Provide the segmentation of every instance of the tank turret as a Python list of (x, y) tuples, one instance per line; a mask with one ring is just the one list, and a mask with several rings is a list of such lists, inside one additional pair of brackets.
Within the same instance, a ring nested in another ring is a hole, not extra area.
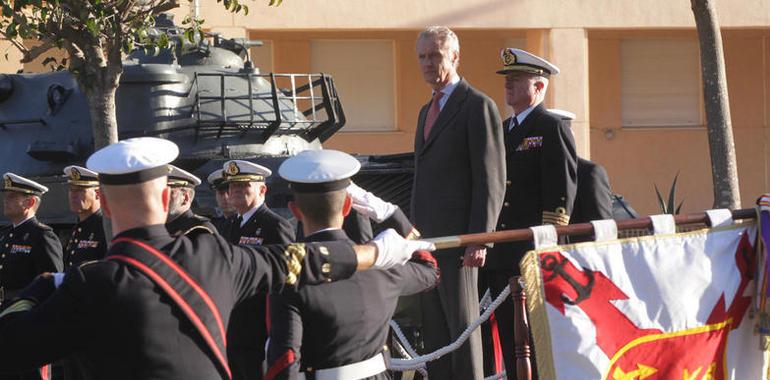
[[(149, 54), (142, 50), (133, 51), (124, 61), (123, 72), (116, 96), (116, 111), (120, 139), (149, 135), (168, 139), (180, 145), (180, 156), (176, 164), (204, 178), (228, 159), (254, 159), (279, 165), (283, 158), (306, 149), (316, 149), (345, 124), (344, 113), (331, 76), (323, 74), (286, 74), (262, 73), (251, 65), (249, 47), (261, 45), (259, 41), (226, 38), (212, 33), (207, 38), (196, 43), (179, 43), (156, 54)], [(51, 188), (38, 212), (40, 219), (51, 224), (68, 224), (74, 220), (67, 208), (65, 179), (61, 176), (64, 166), (84, 163), (93, 150), (88, 104), (75, 79), (68, 71), (30, 74), (0, 74), (0, 173), (11, 171), (34, 179)], [(167, 20), (158, 20), (158, 28), (165, 28), (172, 40), (182, 41)], [(202, 205), (213, 201), (209, 194), (199, 194)]]

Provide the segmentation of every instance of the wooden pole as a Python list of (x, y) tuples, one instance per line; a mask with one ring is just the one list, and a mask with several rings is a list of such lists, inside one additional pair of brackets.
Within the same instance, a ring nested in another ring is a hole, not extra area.
[[(504, 242), (533, 240), (532, 230), (528, 229), (507, 230), (485, 233), (470, 234), (424, 239), (435, 244), (437, 249), (453, 248), (464, 246)], [(558, 236), (586, 235), (594, 233), (592, 223), (581, 223), (564, 226), (555, 226)], [(616, 221), (618, 230), (652, 228), (652, 220), (648, 217)], [(675, 215), (674, 219), (677, 225), (700, 224), (708, 224), (708, 218), (705, 212), (681, 215)], [(733, 219), (738, 220), (756, 218), (756, 209), (750, 209), (732, 210)]]
[[(529, 328), (526, 307), (526, 294), (520, 281), (520, 277), (516, 276), (509, 279), (509, 283), (514, 310), (514, 351), (516, 366), (516, 380), (531, 380), (532, 376), (532, 365), (530, 359)], [(505, 369), (512, 372), (515, 369)]]

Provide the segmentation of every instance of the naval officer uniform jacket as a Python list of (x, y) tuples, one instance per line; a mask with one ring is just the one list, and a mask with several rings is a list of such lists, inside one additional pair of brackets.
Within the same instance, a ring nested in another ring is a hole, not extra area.
[[(270, 313), (272, 322), (268, 352), (268, 362), (270, 366), (266, 379), (296, 379), (300, 370), (311, 378), (319, 370), (334, 368), (361, 362), (381, 354), (388, 356), (386, 341), (389, 329), (388, 324), (395, 310), (397, 301), (400, 296), (418, 293), (436, 287), (439, 279), (438, 265), (431, 254), (424, 252), (405, 265), (384, 271), (367, 271), (356, 273), (349, 280), (306, 287), (297, 291), (288, 289), (280, 294), (270, 294)], [(350, 241), (344, 231), (339, 229), (321, 230), (307, 237), (304, 241)], [(354, 378), (377, 379), (389, 379), (390, 375), (384, 370), (378, 374)]]
[(211, 223), (215, 226), (217, 232), (224, 237), (229, 241), (230, 231), (234, 223), (235, 217), (216, 216), (210, 219)]
[[(519, 125), (510, 130), (511, 119), (506, 119), (503, 123), (506, 152), (506, 189), (503, 206), (498, 219), (497, 230), (521, 229), (543, 224), (564, 225), (568, 224), (575, 198), (577, 183), (577, 159), (574, 141), (568, 125), (560, 118), (550, 113), (541, 104), (534, 107)], [(483, 271), (493, 298), (508, 285), (509, 278), (520, 273), (519, 262), (527, 251), (533, 248), (532, 242), (496, 243), (488, 253)], [(507, 372), (515, 371), (513, 305), (509, 298), (495, 312)]]
[(62, 251), (61, 243), (51, 227), (41, 223), (33, 216), (16, 227), (8, 226), (0, 232), (0, 291), (0, 301), (10, 299), (20, 290), (31, 282), (38, 274), (46, 272), (61, 272), (63, 268)]
[(108, 247), (104, 231), (102, 210), (98, 210), (84, 220), (79, 222), (73, 227), (72, 234), (64, 252), (64, 263), (65, 269), (88, 261), (99, 260), (105, 257)]
[(173, 220), (166, 222), (166, 228), (172, 236), (177, 236), (184, 235), (196, 229), (202, 229), (211, 233), (217, 233), (218, 231), (208, 218), (195, 214), (190, 209), (177, 216)]
[[(574, 140), (567, 124), (560, 118), (550, 113), (541, 104), (534, 107), (521, 124), (508, 131), (511, 119), (506, 119), (502, 124), (506, 149), (506, 191), (496, 230), (511, 230), (546, 224), (563, 225), (568, 224), (574, 203), (577, 186), (577, 158)], [(484, 269), (496, 271), (508, 271), (515, 275), (519, 273), (518, 263), (526, 252), (531, 248), (531, 242), (517, 242), (513, 243), (497, 243), (487, 256)]]
[(113, 240), (106, 260), (93, 262), (70, 268), (59, 289), (44, 291), (33, 289), (21, 299), (0, 312), (0, 372), (34, 368), (74, 353), (91, 378), (122, 380), (136, 379), (151, 380), (228, 379), (226, 370), (219, 365), (214, 352), (181, 309), (150, 277), (122, 261), (109, 259), (114, 256), (130, 256), (142, 248), (126, 240), (136, 241), (158, 250), (186, 271), (209, 296), (212, 304), (219, 312), (225, 326), (229, 320), (233, 306), (252, 296), (258, 291), (278, 290), (286, 286), (313, 284), (346, 278), (353, 274), (357, 265), (357, 259), (351, 243), (333, 242), (313, 245), (267, 246), (252, 248), (232, 246), (217, 234), (199, 233), (173, 239), (163, 224), (124, 231)]
[[(235, 308), (227, 330), (228, 346), (228, 355), (235, 379), (262, 379), (261, 364), (265, 357), (265, 343), (267, 339), (267, 320), (266, 293), (260, 293), (249, 298)], [(263, 202), (241, 227), (239, 219), (235, 218), (230, 229), (230, 242), (241, 246), (252, 247), (259, 247), (266, 244), (286, 244), (294, 242), (295, 233), (291, 223), (271, 210)]]

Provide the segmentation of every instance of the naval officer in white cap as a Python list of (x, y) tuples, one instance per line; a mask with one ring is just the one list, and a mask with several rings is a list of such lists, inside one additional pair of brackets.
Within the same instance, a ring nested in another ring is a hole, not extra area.
[(154, 138), (137, 138), (122, 141), (99, 150), (88, 159), (87, 167), (99, 174), (105, 215), (110, 218), (114, 235), (106, 259), (71, 268), (64, 276), (40, 276), (0, 313), (0, 373), (31, 369), (77, 352), (77, 360), (93, 379), (231, 379), (231, 374), (225, 353), (224, 329), (234, 305), (258, 291), (321, 283), (349, 277), (357, 270), (373, 266), (384, 269), (405, 263), (416, 249), (431, 248), (429, 243), (408, 241), (391, 235), (364, 246), (354, 246), (346, 242), (282, 245), (247, 248), (230, 245), (220, 235), (205, 233), (191, 234), (173, 239), (164, 227), (169, 197), (167, 184), (168, 164), (179, 154), (176, 145), (168, 141)]
[[(61, 243), (52, 228), (39, 222), (35, 216), (40, 204), (42, 195), (49, 191), (47, 187), (31, 180), (12, 173), (4, 173), (3, 178), (3, 208), (4, 214), (13, 224), (7, 228), (0, 230), (0, 304), (7, 303), (24, 287), (28, 285), (39, 274), (47, 272), (59, 272), (63, 269), (62, 248)], [(13, 374), (10, 378), (41, 379), (49, 367), (38, 369), (36, 368)]]
[(223, 169), (218, 169), (208, 175), (207, 181), (211, 188), (214, 192), (217, 206), (216, 211), (217, 215), (211, 219), (212, 223), (217, 229), (219, 233), (226, 237), (228, 236), (228, 229), (233, 220), (230, 220), (236, 216), (235, 209), (230, 205), (228, 190), (229, 186), (224, 180), (224, 173)]
[(35, 216), (41, 202), (41, 197), (47, 192), (48, 188), (36, 182), (9, 172), (2, 175), (3, 210), (4, 216), (10, 220), (12, 225), (0, 231), (0, 302), (7, 301), (12, 298), (17, 292), (27, 285), (39, 274), (46, 272), (58, 272), (63, 269), (62, 246), (57, 236), (50, 227), (39, 222)]
[[(384, 271), (370, 271), (358, 273), (346, 280), (270, 295), (271, 330), (268, 349), (269, 379), (294, 379), (301, 370), (306, 378), (327, 379), (389, 379), (386, 369), (388, 325), (400, 296), (418, 293), (436, 286), (439, 278), (437, 263), (428, 252), (421, 252), (409, 264)], [(304, 242), (325, 241), (351, 241), (343, 229), (343, 221), (354, 205), (382, 221), (398, 211), (396, 206), (383, 201), (358, 188), (354, 189), (357, 200), (352, 199), (347, 190), (352, 184), (350, 179), (361, 167), (357, 159), (343, 152), (332, 150), (314, 150), (302, 152), (284, 161), (279, 170), (280, 175), (288, 182), (294, 198), (289, 207), (297, 219), (303, 222)], [(405, 235), (411, 232), (411, 226), (400, 233)], [(397, 234), (391, 228), (386, 234)]]
[(80, 166), (72, 165), (66, 167), (63, 171), (67, 178), (68, 188), (68, 198), (70, 210), (77, 216), (77, 222), (73, 227), (71, 236), (64, 251), (64, 261), (65, 269), (83, 262), (103, 259), (108, 249), (104, 229), (99, 190), (98, 173)]
[[(501, 51), (502, 68), (496, 72), (504, 77), (505, 101), (513, 110), (511, 117), (503, 121), (506, 150), (506, 191), (502, 210), (499, 216), (497, 230), (519, 229), (542, 224), (565, 225), (569, 223), (577, 186), (577, 160), (575, 144), (569, 126), (562, 118), (547, 111), (543, 104), (551, 77), (560, 73), (558, 67), (544, 59), (521, 49), (506, 48)], [(494, 298), (507, 285), (509, 277), (519, 274), (519, 261), (532, 246), (529, 242), (496, 244), (488, 256), (484, 271)], [(510, 379), (515, 370), (515, 360), (513, 332), (513, 306), (508, 299), (495, 313), (499, 328), (506, 368)]]
[[(237, 213), (228, 233), (228, 240), (232, 243), (244, 246), (258, 246), (266, 244), (285, 244), (295, 241), (295, 231), (292, 223), (271, 210), (265, 203), (266, 194), (268, 189), (264, 181), (272, 174), (271, 170), (261, 165), (243, 160), (231, 160), (224, 163), (223, 168), (224, 179), (228, 186), (228, 200)], [(258, 380), (263, 378), (262, 364), (265, 358), (265, 343), (267, 339), (267, 319), (266, 294), (257, 294), (234, 309), (228, 330), (228, 354), (233, 370), (234, 380)]]
[(168, 213), (168, 219), (166, 223), (166, 227), (172, 236), (177, 236), (186, 234), (199, 229), (203, 232), (213, 233), (217, 233), (217, 230), (208, 218), (193, 213), (191, 209), (193, 201), (195, 197), (195, 187), (201, 184), (201, 180), (193, 174), (186, 171), (171, 164), (171, 171), (168, 176), (168, 185), (170, 189), (170, 197)]
[(266, 195), (268, 190), (264, 180), (273, 173), (270, 169), (258, 164), (242, 160), (232, 160), (224, 163), (223, 168), (224, 180), (228, 187), (229, 202), (235, 209), (237, 213), (237, 222), (229, 239), (233, 243), (248, 246), (256, 246), (266, 244), (286, 243), (294, 241), (294, 229), (291, 223), (271, 210), (265, 203)]

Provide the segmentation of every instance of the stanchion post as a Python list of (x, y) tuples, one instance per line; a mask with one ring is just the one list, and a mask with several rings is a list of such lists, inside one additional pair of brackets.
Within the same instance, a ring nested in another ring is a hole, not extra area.
[[(532, 371), (530, 358), (529, 330), (526, 307), (526, 294), (518, 276), (514, 276), (509, 279), (509, 283), (514, 309), (514, 351), (516, 362), (516, 370), (517, 380), (532, 380)], [(514, 369), (508, 369), (510, 372)]]

